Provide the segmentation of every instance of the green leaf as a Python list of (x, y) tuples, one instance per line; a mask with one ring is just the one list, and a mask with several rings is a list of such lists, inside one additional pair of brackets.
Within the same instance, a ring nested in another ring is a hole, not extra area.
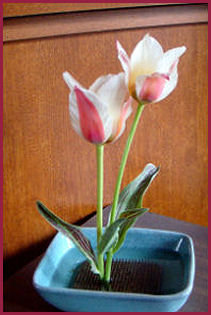
[(121, 213), (120, 218), (124, 218), (125, 219), (121, 226), (119, 230), (118, 240), (113, 250), (113, 254), (114, 253), (120, 248), (124, 241), (128, 230), (129, 230), (129, 228), (133, 226), (136, 221), (138, 217), (150, 210), (146, 208), (139, 208), (141, 209), (136, 208), (134, 209), (129, 209)]
[(155, 176), (157, 175), (159, 171), (159, 167), (157, 167), (150, 163), (146, 165), (144, 169), (138, 177), (137, 177), (130, 183), (124, 188), (120, 194), (117, 209), (117, 218), (119, 218), (122, 212), (123, 212), (128, 209), (141, 208), (140, 204), (140, 200), (142, 201), (144, 195)]
[(125, 220), (126, 219), (122, 218), (117, 220), (116, 221), (106, 228), (104, 233), (101, 237), (98, 247), (98, 254), (102, 254), (103, 255), (108, 252), (111, 247), (116, 243), (118, 236), (118, 232), (121, 226), (125, 221)]
[(144, 169), (139, 176), (135, 178), (132, 182), (127, 185), (120, 194), (117, 209), (117, 219), (126, 218), (124, 223), (119, 230), (118, 240), (113, 250), (114, 253), (120, 248), (124, 241), (128, 230), (136, 221), (138, 217), (142, 215), (148, 211), (148, 209), (142, 208), (142, 200), (144, 195), (151, 183), (154, 178), (159, 172), (159, 168), (150, 163), (146, 165)]
[(120, 218), (130, 219), (134, 219), (137, 218), (147, 212), (150, 209), (144, 208), (136, 208), (134, 209), (129, 209), (125, 211), (120, 214)]
[(64, 221), (47, 208), (44, 204), (39, 201), (36, 202), (36, 203), (38, 210), (43, 217), (57, 230), (73, 241), (73, 242), (82, 253), (89, 261), (91, 265), (93, 273), (99, 273), (99, 272), (94, 251), (89, 240), (84, 236), (79, 227), (76, 226), (68, 223)]

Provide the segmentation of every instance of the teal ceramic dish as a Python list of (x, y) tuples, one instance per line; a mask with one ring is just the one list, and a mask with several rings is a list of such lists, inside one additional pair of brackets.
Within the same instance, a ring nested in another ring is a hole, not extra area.
[[(33, 277), (33, 285), (41, 296), (48, 302), (60, 310), (70, 312), (174, 312), (179, 310), (187, 300), (192, 291), (194, 279), (195, 267), (195, 261), (193, 243), (191, 238), (185, 234), (167, 231), (134, 228), (129, 230), (124, 244), (120, 250), (115, 254), (115, 258), (135, 260), (144, 259), (158, 263), (163, 269), (163, 274), (161, 286), (161, 295), (156, 295), (131, 293), (111, 292), (96, 291), (76, 289), (71, 288), (76, 268), (84, 261), (84, 256), (80, 253), (72, 242), (60, 233), (57, 234), (51, 243), (36, 270)], [(83, 228), (83, 232), (91, 241), (94, 248), (96, 247), (96, 232), (95, 228)]]

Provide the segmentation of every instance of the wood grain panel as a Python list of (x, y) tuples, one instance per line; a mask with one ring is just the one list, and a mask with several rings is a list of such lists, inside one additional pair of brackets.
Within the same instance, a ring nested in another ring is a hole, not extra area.
[[(185, 44), (188, 50), (179, 63), (179, 83), (175, 91), (165, 100), (158, 104), (150, 105), (145, 108), (132, 148), (123, 182), (124, 186), (137, 175), (147, 162), (161, 165), (161, 171), (145, 197), (144, 206), (150, 207), (153, 212), (200, 224), (207, 225), (208, 212), (207, 207), (207, 25), (203, 24), (187, 25), (84, 34), (15, 42), (4, 43), (4, 221), (4, 256), (8, 257), (42, 240), (52, 234), (53, 230), (40, 216), (35, 208), (35, 200), (40, 199), (59, 215), (73, 223), (96, 209), (96, 190), (95, 147), (77, 136), (70, 125), (68, 109), (68, 90), (62, 79), (62, 71), (69, 70), (86, 88), (101, 74), (120, 72), (121, 68), (116, 58), (115, 41), (117, 38), (129, 53), (146, 32), (157, 38), (166, 49)], [(105, 148), (105, 188), (104, 205), (111, 203), (115, 181), (122, 152), (132, 120), (131, 116), (125, 133), (118, 142)]]
[(165, 6), (161, 8), (157, 7), (135, 8), (120, 10), (84, 12), (45, 16), (27, 17), (19, 19), (9, 19), (4, 20), (3, 37), (4, 42), (9, 41), (55, 36), (95, 32), (110, 31), (143, 27), (175, 25), (208, 22), (208, 10), (207, 5), (183, 5), (181, 6)]
[(151, 3), (146, 4), (142, 3), (140, 4), (138, 3), (29, 3), (3, 3), (3, 17), (11, 17), (31, 15), (58, 13), (67, 12), (83, 11), (109, 9), (118, 8), (137, 7), (139, 6), (162, 5), (164, 4), (156, 3), (157, 4)]

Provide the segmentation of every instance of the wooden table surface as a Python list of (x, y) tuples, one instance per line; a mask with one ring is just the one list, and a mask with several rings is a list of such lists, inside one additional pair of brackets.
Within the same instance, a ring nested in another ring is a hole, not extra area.
[[(194, 286), (191, 296), (183, 307), (179, 312), (208, 312), (208, 229), (205, 227), (181, 221), (171, 218), (151, 213), (147, 213), (142, 217), (137, 220), (136, 227), (140, 227), (156, 229), (161, 229), (186, 233), (192, 237), (194, 244), (196, 260), (196, 270)], [(14, 312), (58, 312), (58, 310), (47, 303), (37, 294), (32, 285), (32, 277), (35, 269), (41, 257), (38, 257), (8, 279), (4, 284), (4, 311), (9, 312), (13, 311)], [(93, 217), (84, 224), (82, 225), (87, 227), (91, 226), (95, 226), (95, 217)], [(104, 222), (107, 222), (107, 218), (109, 207), (104, 210)]]

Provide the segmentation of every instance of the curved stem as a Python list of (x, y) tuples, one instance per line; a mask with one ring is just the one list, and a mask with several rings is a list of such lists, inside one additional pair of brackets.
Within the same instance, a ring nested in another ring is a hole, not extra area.
[[(104, 149), (104, 145), (98, 145), (96, 146), (97, 160), (97, 245), (98, 245), (102, 234), (103, 224), (103, 159)], [(99, 254), (98, 255), (98, 265), (101, 279), (103, 279), (104, 275), (104, 260), (103, 255)]]
[(121, 185), (125, 167), (126, 165), (127, 160), (131, 144), (132, 144), (133, 138), (137, 127), (142, 113), (144, 108), (144, 106), (143, 104), (139, 104), (137, 108), (137, 111), (128, 137), (124, 152), (122, 158), (118, 175), (115, 189), (114, 198), (112, 206), (110, 220), (109, 224), (111, 224), (114, 222), (116, 214), (116, 210), (118, 202)]
[[(136, 113), (126, 144), (122, 158), (120, 166), (116, 184), (113, 202), (111, 212), (109, 223), (109, 225), (113, 223), (115, 221), (116, 215), (116, 211), (118, 203), (119, 195), (121, 187), (122, 180), (129, 152), (137, 126), (138, 126), (139, 121), (144, 108), (144, 104), (140, 103), (139, 104)], [(113, 253), (112, 249), (108, 252), (107, 256), (106, 271), (105, 275), (105, 279), (108, 283), (110, 280), (111, 267), (112, 261)]]

